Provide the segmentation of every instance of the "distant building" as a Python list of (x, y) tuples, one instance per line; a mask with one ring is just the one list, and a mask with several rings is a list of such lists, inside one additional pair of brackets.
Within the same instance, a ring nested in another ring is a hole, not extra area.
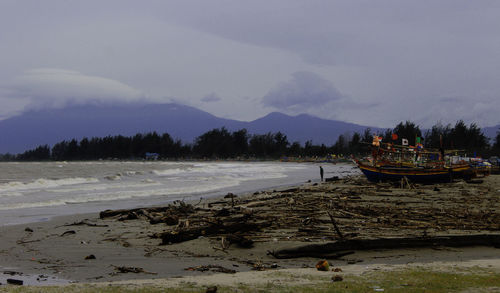
[(148, 160), (158, 160), (159, 156), (159, 154), (157, 153), (152, 153), (146, 152), (145, 155), (145, 159)]

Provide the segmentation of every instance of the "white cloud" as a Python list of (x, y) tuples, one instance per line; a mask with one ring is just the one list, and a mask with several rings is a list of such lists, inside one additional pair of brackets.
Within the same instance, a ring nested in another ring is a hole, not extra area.
[(55, 107), (62, 107), (75, 104), (100, 103), (131, 102), (145, 100), (149, 100), (142, 92), (118, 81), (102, 77), (96, 76), (86, 75), (76, 71), (51, 68), (30, 69), (20, 76), (16, 77), (11, 82), (4, 86), (4, 97), (12, 99), (23, 100), (29, 101), (27, 106), (32, 108)]

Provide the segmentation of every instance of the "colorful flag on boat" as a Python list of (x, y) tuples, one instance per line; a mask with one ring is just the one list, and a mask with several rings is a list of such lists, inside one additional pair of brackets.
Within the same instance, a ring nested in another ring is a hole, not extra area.
[(376, 147), (380, 146), (380, 142), (382, 141), (382, 137), (377, 136), (379, 135), (374, 135), (373, 138), (372, 145), (374, 146), (378, 146)]

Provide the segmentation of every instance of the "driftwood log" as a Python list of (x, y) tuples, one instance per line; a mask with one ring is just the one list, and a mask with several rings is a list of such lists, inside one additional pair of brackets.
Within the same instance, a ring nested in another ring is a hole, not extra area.
[(457, 235), (445, 236), (425, 237), (403, 238), (358, 239), (350, 240), (345, 240), (323, 244), (312, 244), (289, 249), (285, 249), (267, 252), (271, 255), (278, 259), (307, 257), (314, 257), (343, 256), (341, 252), (345, 251), (360, 250), (385, 249), (436, 247), (440, 246), (451, 247), (484, 246), (492, 246), (500, 249), (500, 235), (488, 234), (482, 234), (478, 235)]
[[(195, 239), (201, 236), (208, 236), (224, 234), (243, 233), (253, 231), (258, 231), (261, 229), (270, 225), (270, 223), (266, 222), (247, 221), (242, 217), (238, 220), (227, 222), (221, 222), (209, 223), (208, 225), (196, 227), (190, 227), (177, 231), (167, 231), (159, 234), (158, 237), (162, 240), (161, 245), (163, 245), (182, 242)], [(241, 240), (242, 247), (243, 246), (251, 247), (252, 243)]]
[(156, 213), (184, 214), (192, 214), (195, 210), (194, 206), (190, 204), (187, 204), (181, 201), (177, 201), (178, 205), (176, 204), (170, 204), (167, 206), (161, 207), (139, 208), (130, 209), (108, 210), (102, 211), (99, 215), (101, 219), (119, 216), (125, 217), (129, 217), (133, 218), (135, 216), (130, 216), (131, 214), (140, 215), (147, 217), (151, 214)]

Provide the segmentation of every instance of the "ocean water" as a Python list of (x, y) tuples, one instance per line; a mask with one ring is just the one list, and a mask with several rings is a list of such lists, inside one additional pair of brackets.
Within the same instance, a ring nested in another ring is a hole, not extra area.
[[(174, 162), (152, 161), (141, 162), (133, 161), (92, 161), (90, 162), (36, 162), (20, 163), (14, 162), (0, 163), (0, 225), (8, 225), (44, 221), (56, 216), (94, 212), (110, 209), (128, 208), (164, 204), (177, 200), (195, 200), (223, 195), (229, 192), (236, 194), (281, 187), (303, 183), (309, 180), (319, 181), (319, 164), (309, 163), (253, 162)], [(346, 164), (321, 164), (325, 170), (325, 177), (337, 176), (341, 177), (360, 173), (354, 165)]]

